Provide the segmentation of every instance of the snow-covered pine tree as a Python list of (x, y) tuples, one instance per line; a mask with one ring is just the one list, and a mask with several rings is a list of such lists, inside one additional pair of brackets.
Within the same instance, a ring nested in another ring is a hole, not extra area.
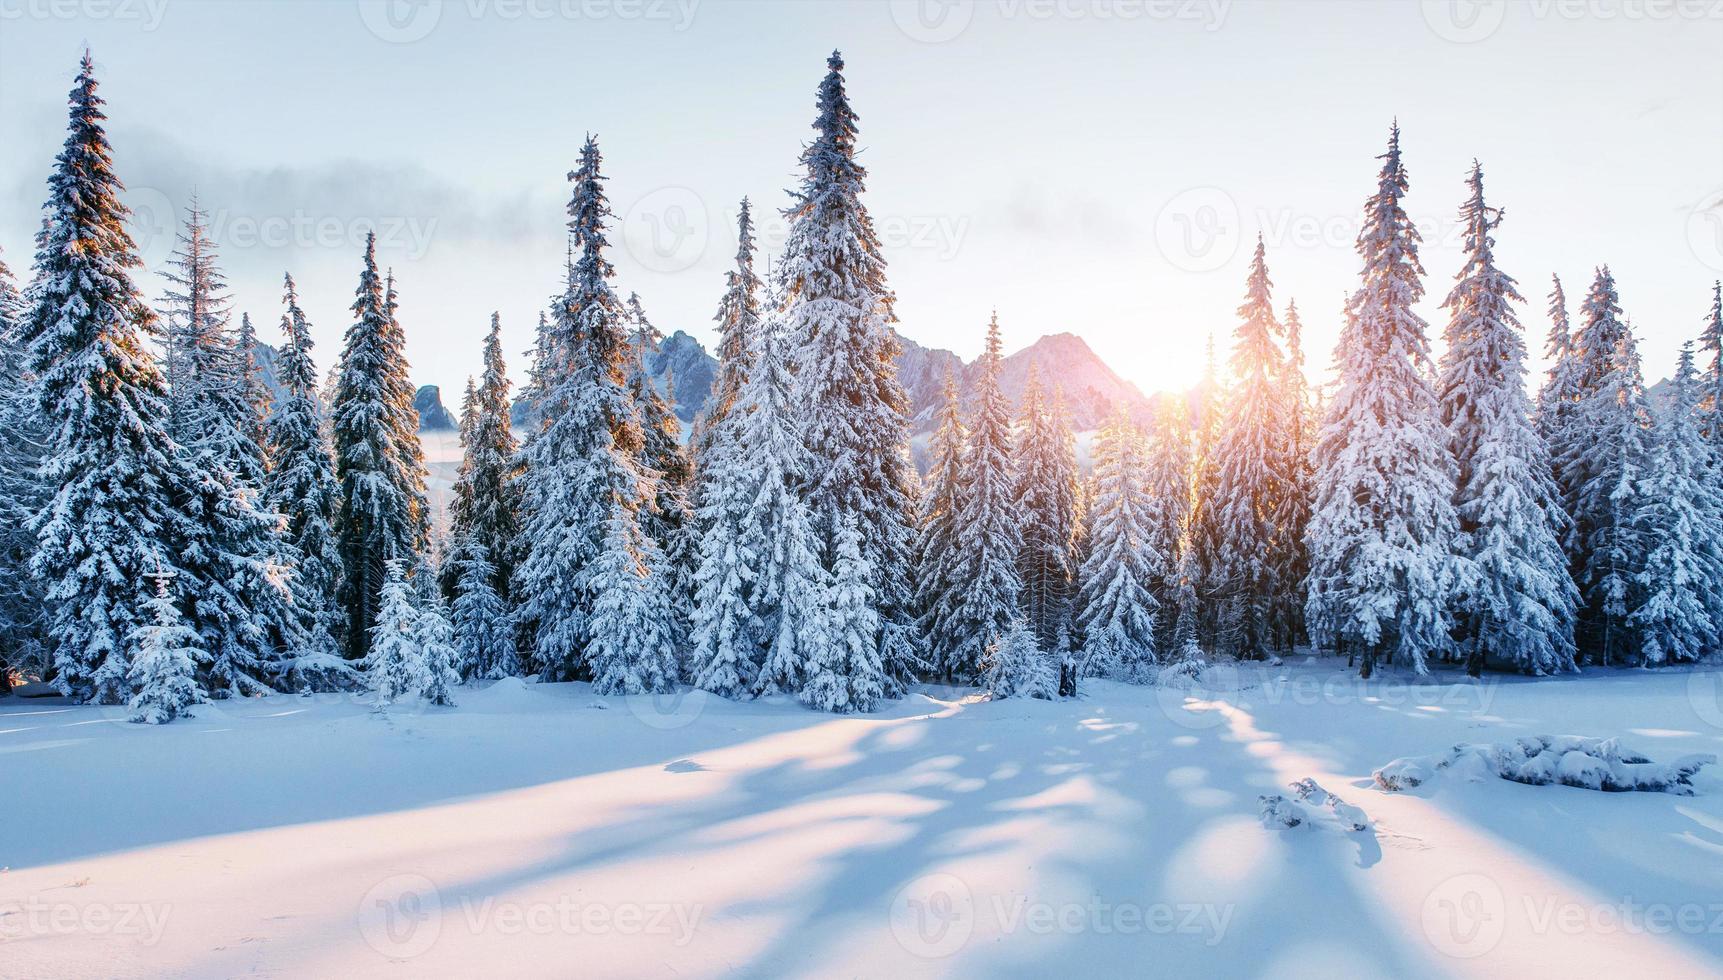
[(1574, 340), (1565, 292), (1559, 276), (1552, 276), (1552, 290), (1548, 297), (1548, 312), (1550, 324), (1545, 343), (1545, 356), (1549, 364), (1545, 380), (1539, 390), (1536, 406), (1536, 418), (1539, 431), (1554, 458), (1560, 458), (1571, 434), (1566, 424), (1578, 395), (1578, 363), (1575, 355)]
[(520, 480), (519, 446), (512, 431), (510, 389), (500, 335), (500, 314), (493, 313), (483, 349), (484, 372), (470, 399), (470, 411), (463, 412), (463, 455), (451, 513), (451, 540), (455, 541), (458, 560), (451, 563), (455, 580), (450, 583), (458, 611), (461, 592), (460, 579), (468, 573), (464, 543), (471, 542), (484, 549), (484, 562), (491, 567), (490, 592), (505, 617), (510, 607), (510, 587), (516, 569), (519, 532)]
[(1051, 700), (1057, 696), (1059, 673), (1051, 654), (1045, 652), (1024, 619), (1012, 619), (1004, 631), (990, 637), (981, 666), (981, 684), (994, 699), (1024, 697)]
[(756, 246), (749, 200), (745, 196), (740, 203), (738, 219), (738, 243), (734, 269), (726, 272), (726, 289), (715, 318), (718, 325), (717, 374), (705, 406), (695, 425), (691, 440), (702, 483), (709, 465), (707, 457), (716, 438), (716, 432), (733, 408), (749, 373), (756, 332), (762, 315), (761, 298), (762, 283), (755, 271)]
[(406, 578), (401, 560), (391, 560), (386, 563), (378, 607), (364, 664), (368, 686), (378, 707), (404, 698), (416, 696), (430, 686), (431, 674), (425, 655), (416, 635), (419, 617), (417, 598), (413, 585)]
[(1635, 578), (1642, 600), (1629, 616), (1629, 624), (1637, 632), (1643, 662), (1650, 666), (1696, 661), (1718, 649), (1723, 617), (1723, 496), (1715, 486), (1716, 458), (1698, 423), (1699, 388), (1691, 345), (1683, 345), (1669, 400), (1657, 414), (1656, 438), (1649, 469), (1639, 491), (1643, 503), (1636, 515), (1636, 531), (1650, 547), (1646, 562)]
[(611, 213), (603, 188), (602, 157), (591, 136), (582, 148), (580, 168), (569, 175), (575, 187), (568, 208), (573, 254), (564, 295), (558, 301), (546, 349), (556, 359), (538, 371), (545, 386), (542, 423), (523, 449), (522, 541), (525, 556), (518, 568), (515, 596), (530, 627), (533, 658), (551, 676), (569, 676), (588, 670), (601, 691), (668, 690), (677, 675), (672, 622), (654, 618), (671, 614), (663, 555), (640, 525), (640, 508), (650, 506), (651, 481), (638, 462), (643, 440), (638, 412), (629, 395), (625, 374), (629, 358), (627, 313), (610, 286), (614, 271), (606, 256), (606, 226)]
[(425, 574), (423, 587), (417, 591), (415, 613), (412, 630), (412, 641), (417, 648), (423, 664), (423, 687), (417, 692), (433, 705), (454, 706), (453, 689), (462, 681), (458, 668), (462, 654), (456, 644), (455, 633), (434, 574)]
[(1089, 510), (1089, 554), (1081, 570), (1077, 625), (1083, 638), (1081, 658), (1085, 674), (1140, 680), (1144, 668), (1159, 661), (1155, 635), (1158, 605), (1149, 589), (1165, 557), (1153, 552), (1153, 536), (1148, 523), (1153, 509), (1143, 483), (1144, 469), (1141, 437), (1121, 405), (1100, 435), (1095, 446), (1095, 495)]
[(1475, 162), (1468, 181), (1471, 194), (1461, 211), (1467, 259), (1443, 305), (1450, 313), (1438, 387), (1457, 471), (1455, 509), (1461, 523), (1461, 551), (1476, 568), (1462, 592), (1455, 614), (1469, 674), (1477, 677), (1488, 662), (1539, 675), (1574, 669), (1573, 620), (1578, 599), (1557, 534), (1564, 523), (1544, 442), (1535, 429), (1525, 385), (1526, 347), (1512, 303), (1523, 302), (1514, 279), (1495, 266), (1493, 234), (1503, 213), (1485, 204), (1482, 168)]
[(1012, 508), (1020, 523), (1022, 541), (1016, 566), (1023, 586), (1021, 605), (1022, 616), (1041, 650), (1054, 651), (1061, 630), (1072, 626), (1076, 567), (1075, 541), (1079, 489), (1074, 435), (1061, 399), (1056, 393), (1049, 404), (1036, 369), (1032, 363), (1022, 398)]
[(345, 632), (348, 659), (363, 659), (373, 636), (389, 561), (410, 562), (426, 545), (427, 524), (424, 471), (403, 336), (396, 318), (392, 277), (386, 289), (376, 262), (374, 233), (367, 240), (353, 311), (354, 323), (347, 329), (333, 401), (331, 425), (340, 495), (338, 546), (343, 568), (339, 603), (349, 617)]
[(860, 529), (863, 561), (873, 578), (871, 592), (880, 619), (881, 657), (886, 666), (888, 694), (898, 695), (921, 662), (912, 616), (911, 560), (914, 542), (914, 484), (909, 452), (908, 399), (897, 377), (894, 296), (887, 284), (881, 243), (862, 200), (866, 171), (856, 159), (857, 119), (845, 92), (842, 55), (834, 51), (817, 97), (816, 136), (801, 153), (805, 173), (786, 215), (789, 225), (780, 277), (789, 347), (795, 356), (796, 410), (809, 456), (800, 490), (828, 559), (835, 561), (837, 535), (845, 517), (854, 516)]
[(1723, 281), (1715, 281), (1712, 305), (1701, 338), (1701, 347), (1707, 354), (1710, 362), (1699, 385), (1698, 406), (1702, 427), (1715, 452), (1723, 453)]
[(658, 352), (662, 335), (646, 316), (637, 294), (631, 294), (628, 305), (632, 336), (628, 375), (628, 391), (640, 415), (642, 438), (640, 462), (653, 487), (653, 501), (639, 513), (642, 528), (657, 545), (670, 578), (667, 587), (673, 604), (672, 641), (681, 650), (690, 631), (690, 609), (698, 560), (698, 541), (690, 506), (694, 475), (692, 462), (682, 443), (681, 423), (650, 374), (648, 360)]
[(168, 416), (167, 387), (145, 341), (157, 332), (156, 320), (131, 277), (143, 265), (123, 224), (130, 213), (118, 198), (123, 186), (114, 173), (92, 61), (87, 51), (71, 96), (68, 135), (50, 178), (46, 215), (36, 239), (36, 276), (24, 330), (41, 416), (49, 421), (41, 476), (53, 497), (33, 526), (38, 535), (30, 569), (45, 583), (55, 684), (68, 695), (111, 705), (128, 702), (132, 632), (154, 616), (138, 586), (152, 570), (177, 570), (179, 555), (174, 535), (185, 518), (174, 499), (182, 484), (182, 468), (164, 424)]
[(188, 598), (187, 621), (201, 636), (206, 653), (205, 686), (213, 697), (267, 693), (284, 670), (284, 660), (305, 647), (302, 618), (293, 601), (293, 569), (283, 561), (280, 516), (266, 509), (261, 499), (267, 474), (266, 453), (261, 443), (263, 406), (247, 335), (232, 330), (226, 287), (204, 225), (204, 213), (192, 205), (168, 274), (169, 362), (173, 370), (172, 415), (185, 474), (179, 501), (186, 518), (180, 527), (181, 591)]
[(456, 549), (460, 563), (453, 613), (455, 643), (461, 654), (461, 674), (468, 679), (499, 679), (521, 674), (506, 606), (496, 592), (497, 572), (483, 541), (472, 534)]
[(863, 552), (859, 522), (853, 515), (841, 518), (835, 549), (835, 561), (821, 614), (816, 622), (807, 624), (807, 679), (799, 694), (804, 703), (819, 710), (840, 713), (873, 711), (887, 695), (888, 680), (880, 651), (880, 615), (871, 583), (876, 577)]
[(128, 674), (128, 681), (133, 692), (129, 702), (133, 723), (163, 724), (182, 716), (189, 717), (186, 708), (208, 700), (197, 680), (199, 663), (206, 656), (198, 632), (185, 623), (169, 586), (172, 575), (163, 572), (153, 576), (156, 584), (145, 603), (153, 619), (135, 628), (128, 640), (135, 652)]
[(992, 316), (974, 390), (975, 410), (971, 420), (961, 476), (962, 493), (957, 498), (951, 617), (944, 625), (942, 638), (951, 642), (931, 647), (936, 664), (944, 674), (968, 683), (976, 679), (990, 638), (1003, 634), (1019, 613), (1022, 585), (1017, 564), (1023, 541), (1013, 505), (1013, 457), (1011, 423), (1008, 404), (999, 382), (1002, 358), (1002, 342), (996, 313)]
[(1376, 192), (1368, 202), (1356, 247), (1363, 261), (1362, 283), (1351, 299), (1336, 356), (1338, 384), (1315, 448), (1315, 506), (1307, 537), (1312, 556), (1306, 622), (1317, 642), (1337, 643), (1362, 654), (1361, 676), (1370, 677), (1379, 659), (1398, 660), (1421, 674), (1449, 647), (1450, 603), (1465, 564), (1455, 551), (1459, 525), (1453, 509), (1454, 469), (1433, 386), (1425, 323), (1412, 309), (1423, 293), (1418, 232), (1401, 204), (1409, 185), (1395, 125)]
[(918, 628), (929, 650), (937, 651), (954, 648), (961, 639), (955, 617), (962, 584), (956, 572), (957, 539), (962, 500), (962, 483), (968, 434), (963, 420), (955, 376), (947, 369), (937, 426), (930, 443), (931, 464), (921, 495), (915, 557), (917, 572), (916, 608), (919, 612)]
[(38, 473), (47, 426), (38, 408), (24, 335), (28, 307), (4, 262), (0, 260), (0, 694), (10, 690), (14, 674), (38, 673), (46, 668), (45, 599), (42, 581), (29, 573), (29, 561), (36, 544), (32, 526), (48, 499), (47, 488)]
[(1275, 523), (1286, 497), (1293, 492), (1290, 448), (1293, 424), (1283, 390), (1284, 357), (1275, 340), (1280, 329), (1274, 314), (1265, 246), (1260, 235), (1248, 278), (1246, 300), (1237, 311), (1240, 319), (1231, 361), (1233, 381), (1215, 449), (1216, 476), (1212, 506), (1218, 532), (1217, 564), (1212, 579), (1218, 591), (1213, 597), (1221, 623), (1220, 647), (1242, 657), (1265, 656), (1271, 644), (1289, 629), (1269, 618), (1275, 597), (1297, 586), (1279, 577), (1284, 570), (1277, 564), (1280, 530)]
[[(1191, 434), (1183, 397), (1166, 395), (1157, 400), (1147, 452), (1145, 484), (1148, 506), (1145, 524), (1150, 543), (1150, 557), (1158, 562), (1150, 571), (1149, 590), (1162, 614), (1157, 617), (1157, 651), (1177, 651), (1172, 642), (1172, 631), (1177, 620), (1172, 611), (1181, 609), (1176, 598), (1182, 585), (1190, 588), (1194, 597), (1194, 581), (1186, 582), (1180, 570), (1187, 549), (1184, 539), (1191, 498)], [(1192, 615), (1198, 614), (1193, 602)]]
[[(751, 550), (748, 543), (758, 537), (747, 527), (757, 476), (752, 459), (744, 459), (738, 434), (744, 420), (729, 410), (701, 431), (707, 439), (702, 458), (700, 507), (696, 515), (703, 528), (691, 615), (691, 663), (694, 686), (734, 699), (751, 691), (762, 659), (765, 626), (759, 604), (762, 586), (759, 578), (765, 556)], [(780, 493), (788, 492), (780, 477)]]
[(1583, 306), (1583, 321), (1574, 339), (1576, 401), (1570, 423), (1575, 437), (1565, 441), (1555, 462), (1571, 520), (1564, 543), (1581, 598), (1576, 638), (1582, 659), (1604, 664), (1637, 662), (1640, 654), (1627, 621), (1641, 599), (1635, 584), (1645, 565), (1650, 544), (1639, 532), (1638, 510), (1644, 505), (1639, 490), (1649, 462), (1650, 413), (1646, 403), (1638, 350), (1630, 329), (1621, 319), (1621, 307), (1613, 275), (1607, 266), (1600, 268)]
[(347, 622), (335, 603), (342, 568), (335, 532), (340, 500), (323, 401), (320, 397), (309, 322), (301, 309), (291, 274), (284, 277), (283, 343), (278, 368), (282, 390), (265, 428), (265, 440), (272, 463), (262, 495), (266, 510), (283, 515), (282, 562), (293, 569), (295, 586), (293, 596), (302, 632), (302, 646), (289, 652), (278, 684), (286, 690), (328, 690), (355, 685), (359, 678), (340, 656), (339, 635)]
[(248, 313), (242, 313), (240, 327), (234, 339), (234, 350), (237, 400), (244, 408), (239, 424), (242, 446), (250, 455), (239, 461), (238, 474), (251, 487), (262, 487), (267, 481), (267, 474), (273, 462), (268, 453), (267, 422), (272, 410), (272, 395), (263, 380), (257, 354), (259, 343), (256, 332)]
[(1286, 346), (1279, 387), (1288, 426), (1286, 443), (1287, 489), (1281, 496), (1273, 521), (1276, 530), (1275, 577), (1282, 585), (1270, 599), (1269, 620), (1275, 633), (1273, 640), (1278, 649), (1290, 652), (1304, 634), (1304, 585), (1309, 572), (1309, 557), (1305, 536), (1311, 513), (1311, 477), (1310, 452), (1316, 432), (1302, 342), (1302, 325), (1296, 302), (1289, 303), (1283, 326)]

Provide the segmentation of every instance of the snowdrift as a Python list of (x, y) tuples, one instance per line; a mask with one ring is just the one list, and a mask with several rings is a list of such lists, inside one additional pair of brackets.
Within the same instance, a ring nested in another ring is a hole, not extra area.
[(1477, 780), (1491, 776), (1531, 785), (1562, 785), (1607, 792), (1639, 791), (1694, 795), (1691, 779), (1705, 765), (1716, 763), (1716, 755), (1698, 754), (1683, 756), (1668, 764), (1660, 764), (1622, 745), (1619, 739), (1540, 735), (1497, 743), (1458, 744), (1445, 755), (1399, 758), (1372, 773), (1378, 787), (1389, 792), (1398, 792), (1424, 784), (1441, 771), (1453, 769)]

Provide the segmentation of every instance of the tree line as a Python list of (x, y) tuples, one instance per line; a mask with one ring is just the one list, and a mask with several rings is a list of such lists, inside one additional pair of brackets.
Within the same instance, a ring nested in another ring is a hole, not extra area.
[(1146, 430), (1121, 410), (1097, 436), (1086, 476), (1060, 390), (1032, 375), (1015, 413), (1000, 386), (1002, 343), (995, 313), (967, 410), (949, 377), (925, 479), (910, 464), (908, 400), (896, 374), (895, 306), (856, 151), (858, 123), (834, 52), (787, 210), (789, 237), (766, 275), (758, 271), (750, 201), (741, 201), (736, 254), (718, 309), (718, 376), (688, 438), (647, 368), (660, 337), (635, 294), (622, 300), (608, 255), (612, 215), (598, 141), (589, 135), (572, 174), (564, 281), (540, 319), (529, 373), (516, 397), (494, 314), (461, 406), (461, 461), (446, 531), (433, 528), (395, 279), (368, 240), (334, 380), (321, 384), (293, 277), (284, 277), (278, 394), (260, 384), (251, 318), (235, 324), (216, 249), (193, 202), (155, 307), (144, 297), (91, 59), (82, 62), (26, 289), (0, 275), (0, 680), (34, 673), (79, 700), (129, 705), (137, 721), (166, 722), (206, 699), (289, 691), (370, 690), (380, 703), (413, 696), (451, 705), (461, 681), (525, 675), (590, 681), (598, 694), (645, 694), (689, 683), (731, 698), (788, 694), (821, 711), (869, 711), (922, 678), (981, 684), (996, 696), (1071, 697), (1085, 676), (1146, 683), (1217, 656), (1269, 657), (1308, 642), (1359, 661), (1364, 677), (1384, 663), (1559, 673), (1584, 663), (1658, 665), (1707, 657), (1723, 642), (1723, 286), (1713, 287), (1702, 373), (1685, 347), (1667, 397), (1652, 405), (1610, 271), (1600, 267), (1574, 325), (1559, 279), (1550, 297), (1549, 378), (1530, 396), (1517, 284), (1493, 259), (1502, 212), (1486, 203), (1481, 165), (1466, 180), (1466, 258), (1445, 301), (1444, 354), (1430, 353), (1418, 233), (1402, 206), (1410, 186), (1395, 127), (1357, 243), (1363, 273), (1347, 303), (1331, 386), (1308, 384), (1296, 304), (1277, 311), (1264, 243), (1253, 254), (1224, 386), (1213, 356), (1195, 399), (1161, 398)]

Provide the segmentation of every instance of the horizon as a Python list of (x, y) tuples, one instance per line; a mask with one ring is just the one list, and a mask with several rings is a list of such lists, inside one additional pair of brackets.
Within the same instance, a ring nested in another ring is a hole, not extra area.
[[(1392, 121), (1398, 117), (1413, 185), (1407, 204), (1426, 235), (1424, 316), (1439, 350), (1443, 300), (1460, 261), (1457, 213), (1470, 160), (1483, 160), (1491, 204), (1506, 210), (1497, 255), (1519, 283), (1533, 385), (1543, 368), (1544, 298), (1557, 272), (1575, 303), (1598, 265), (1613, 266), (1652, 381), (1670, 374), (1680, 344), (1696, 337), (1723, 260), (1723, 114), (1723, 62), (1678, 52), (1717, 49), (1723, 22), (1702, 7), (1588, 0), (1587, 4), (1370, 4), (921, 2), (822, 4), (493, 0), (221, 5), (130, 0), (70, 19), (38, 0), (8, 0), (1, 12), (23, 29), (0, 31), (0, 114), (24, 124), (0, 155), (0, 249), (27, 276), (44, 179), (64, 134), (64, 99), (85, 42), (96, 60), (151, 297), (193, 191), (208, 211), (238, 312), (250, 312), (264, 341), (277, 342), (281, 273), (295, 274), (327, 368), (346, 328), (364, 229), (378, 229), (381, 259), (399, 276), (414, 384), (458, 392), (473, 371), (491, 311), (501, 311), (511, 373), (520, 377), (538, 313), (559, 284), (568, 171), (584, 133), (596, 132), (607, 157), (618, 293), (638, 292), (657, 326), (712, 346), (712, 319), (733, 248), (736, 201), (753, 199), (764, 258), (772, 259), (826, 53), (838, 46), (861, 121), (860, 147), (904, 337), (973, 361), (996, 306), (1009, 351), (1069, 331), (1146, 396), (1195, 384), (1211, 334), (1224, 375), (1253, 236), (1265, 234), (1278, 310), (1298, 299), (1312, 379), (1327, 378), (1342, 298), (1356, 287), (1355, 229)], [(1459, 83), (1484, 65), (1496, 92), (1513, 92), (1514, 111), (1472, 118), (1466, 107), (1489, 92)], [(1393, 87), (1361, 87), (1346, 66), (1391, 61), (1401, 70)], [(1610, 118), (1617, 138), (1565, 142), (1592, 118)], [(1345, 42), (1387, 34), (1405, 49), (1373, 56)], [(942, 126), (928, 125), (927, 91), (949, 93)], [(1286, 85), (1287, 39), (1300, 63), (1323, 65)], [(1145, 57), (1063, 59), (1123, 44)], [(663, 56), (640, 72), (639, 43)], [(1615, 67), (1581, 77), (1595, 58)], [(204, 65), (201, 75), (159, 65)]]

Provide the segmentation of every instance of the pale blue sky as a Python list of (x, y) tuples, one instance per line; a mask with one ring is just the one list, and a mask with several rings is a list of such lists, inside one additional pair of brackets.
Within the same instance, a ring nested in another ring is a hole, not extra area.
[[(147, 224), (160, 229), (196, 186), (214, 219), (238, 302), (274, 338), (283, 269), (297, 277), (328, 366), (346, 326), (363, 228), (376, 222), (399, 278), (415, 378), (456, 389), (473, 369), (490, 310), (502, 311), (510, 350), (523, 351), (561, 268), (566, 177), (586, 131), (600, 134), (617, 214), (619, 289), (637, 291), (660, 326), (706, 338), (731, 253), (734, 203), (747, 193), (768, 217), (785, 201), (827, 52), (842, 47), (871, 176), (868, 203), (883, 230), (906, 335), (973, 356), (994, 306), (1012, 348), (1061, 329), (1081, 333), (1119, 371), (1149, 389), (1186, 383), (1197, 373), (1209, 331), (1227, 348), (1253, 235), (1267, 234), (1278, 301), (1300, 300), (1314, 368), (1327, 367), (1341, 299), (1357, 276), (1351, 238), (1392, 118), (1398, 114), (1414, 183), (1409, 209), (1434, 231), (1425, 252), (1434, 335), (1459, 254), (1453, 219), (1473, 155), (1484, 161), (1491, 201), (1507, 209), (1498, 255), (1531, 300), (1524, 312), (1534, 349), (1541, 348), (1549, 274), (1560, 271), (1576, 304), (1598, 262), (1612, 263), (1653, 379), (1669, 372), (1679, 342), (1696, 334), (1723, 261), (1723, 194), (1723, 3), (1706, 0), (1587, 0), (1279, 3), (1167, 0), (982, 0), (940, 3), (641, 0), (313, 0), (0, 0), (0, 248), (22, 274), (52, 156), (63, 137), (64, 101), (83, 43), (92, 45), (110, 108), (117, 163)], [(146, 229), (146, 256), (158, 267), (170, 242)]]

